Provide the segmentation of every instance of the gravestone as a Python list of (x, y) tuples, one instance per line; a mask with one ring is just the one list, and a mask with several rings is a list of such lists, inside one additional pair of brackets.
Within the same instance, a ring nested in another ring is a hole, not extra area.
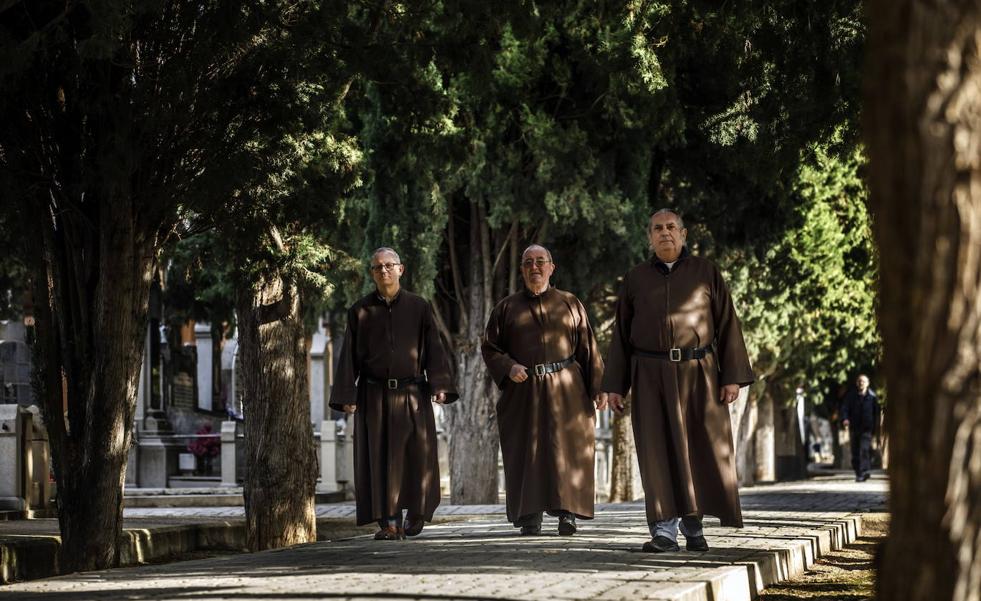
[(0, 320), (0, 403), (15, 404), (26, 406), (34, 404), (34, 397), (31, 382), (31, 352), (27, 342), (27, 332), (23, 322), (10, 320)]
[(309, 372), (310, 418), (316, 428), (320, 428), (325, 419), (329, 420), (329, 410), (326, 406), (328, 387), (328, 346), (330, 339), (321, 319), (316, 330), (312, 336), (309, 354), (310, 367)]
[(197, 354), (197, 367), (196, 372), (197, 380), (197, 407), (202, 410), (211, 411), (213, 407), (213, 365), (213, 343), (210, 323), (203, 322), (194, 324), (194, 331)]
[(22, 511), (29, 514), (32, 463), (32, 448), (31, 444), (33, 424), (32, 414), (17, 404), (0, 405), (0, 510), (9, 510)]

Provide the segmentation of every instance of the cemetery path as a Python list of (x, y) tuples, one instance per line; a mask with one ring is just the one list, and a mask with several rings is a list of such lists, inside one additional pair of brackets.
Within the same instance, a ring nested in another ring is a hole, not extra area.
[[(818, 556), (858, 538), (862, 512), (885, 511), (886, 481), (880, 474), (862, 484), (837, 475), (807, 481), (763, 486), (741, 490), (746, 528), (722, 528), (714, 518), (705, 519), (710, 552), (653, 554), (639, 552), (643, 542), (648, 539), (642, 502), (598, 505), (595, 521), (581, 521), (576, 536), (559, 537), (555, 519), (547, 519), (541, 536), (523, 537), (503, 519), (503, 506), (441, 507), (443, 515), (477, 514), (466, 519), (427, 526), (420, 537), (402, 542), (375, 541), (368, 535), (265, 552), (69, 575), (0, 587), (0, 597), (22, 600), (84, 601), (93, 599), (176, 600), (439, 599), (605, 599), (750, 600), (765, 586), (801, 574)], [(350, 505), (318, 506), (320, 517), (345, 517)], [(182, 518), (216, 516), (203, 509), (179, 509)]]

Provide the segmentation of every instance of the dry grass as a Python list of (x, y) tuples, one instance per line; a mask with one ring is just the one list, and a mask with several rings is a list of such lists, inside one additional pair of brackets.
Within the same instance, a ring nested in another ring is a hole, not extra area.
[(861, 601), (874, 599), (875, 576), (873, 565), (876, 550), (887, 534), (889, 515), (884, 513), (863, 515), (863, 534), (858, 540), (839, 551), (835, 551), (823, 557), (799, 579), (772, 586), (763, 591), (759, 597), (760, 601), (794, 601), (802, 599), (836, 601)]

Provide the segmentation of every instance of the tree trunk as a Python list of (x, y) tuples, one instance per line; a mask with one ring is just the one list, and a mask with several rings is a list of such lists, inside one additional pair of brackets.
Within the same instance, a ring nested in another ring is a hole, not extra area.
[(730, 405), (730, 414), (732, 421), (732, 431), (734, 435), (734, 447), (737, 478), (739, 486), (750, 486), (755, 483), (756, 467), (756, 434), (758, 422), (758, 406), (755, 394), (750, 394), (743, 388), (736, 401)]
[(618, 415), (614, 413), (612, 424), (612, 437), (613, 453), (611, 471), (610, 502), (620, 502), (631, 501), (640, 497), (639, 488), (635, 486), (635, 477), (636, 449), (632, 429), (630, 404), (630, 399), (628, 399), (623, 413)]
[(480, 352), (480, 346), (485, 324), (493, 304), (493, 278), (487, 223), (479, 202), (474, 201), (471, 205), (469, 266), (470, 282), (466, 307), (467, 320), (460, 319), (460, 332), (454, 348), (457, 364), (456, 381), (461, 400), (448, 406), (451, 502), (455, 504), (489, 504), (498, 502), (498, 464), (499, 438), (496, 419), (495, 400), (499, 394), (487, 371)]
[(753, 478), (755, 482), (772, 482), (776, 480), (775, 439), (774, 416), (774, 402), (771, 394), (765, 391), (757, 398), (757, 421), (754, 438), (754, 473)]
[(247, 472), (244, 489), (248, 547), (253, 551), (316, 541), (315, 493), (317, 466), (310, 412), (305, 340), (297, 286), (278, 277), (259, 283), (257, 288), (240, 290), (237, 305), (239, 328), (239, 356), (245, 418), (244, 427)]
[(32, 263), (37, 343), (34, 349), (35, 388), (43, 408), (58, 489), (57, 501), (62, 539), (61, 566), (69, 572), (113, 567), (118, 564), (118, 545), (122, 523), (122, 495), (128, 451), (131, 440), (139, 372), (142, 359), (150, 282), (155, 263), (156, 239), (141, 230), (132, 202), (101, 202), (92, 215), (82, 215), (82, 209), (49, 211), (46, 199), (33, 203), (26, 199), (21, 206), (29, 231), (25, 234)]
[(889, 393), (886, 424), (890, 439), (890, 533), (883, 550), (877, 595), (880, 599), (977, 601), (981, 583), (981, 340), (981, 138), (981, 6), (974, 1), (897, 4), (879, 0), (868, 7), (871, 24), (864, 114), (870, 159), (870, 200), (880, 259), (880, 323), (884, 344), (884, 364)]
[(798, 480), (807, 478), (807, 460), (806, 451), (800, 429), (797, 412), (795, 406), (778, 405), (776, 400), (770, 399), (773, 405), (776, 479), (780, 481)]
[(494, 405), (498, 392), (488, 374), (479, 349), (479, 341), (470, 348), (457, 350), (457, 385), (462, 401), (446, 406), (449, 423), (449, 445), (451, 500), (452, 504), (492, 504), (498, 502), (498, 455), (499, 439)]

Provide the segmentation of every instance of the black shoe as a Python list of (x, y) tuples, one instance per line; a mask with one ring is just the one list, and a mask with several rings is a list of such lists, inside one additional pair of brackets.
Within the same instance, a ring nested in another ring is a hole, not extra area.
[(676, 541), (664, 536), (654, 536), (650, 541), (644, 543), (642, 550), (645, 552), (661, 553), (666, 552), (675, 552), (680, 551), (680, 548)]
[(424, 518), (421, 516), (417, 518), (407, 518), (404, 523), (404, 532), (405, 536), (410, 537), (416, 536), (420, 534), (425, 524)]
[(686, 537), (686, 550), (693, 552), (704, 552), (710, 549), (704, 536), (693, 536), (691, 537)]
[(864, 482), (870, 478), (870, 474), (867, 472), (862, 474), (861, 479), (860, 481)]
[(541, 532), (541, 524), (532, 524), (528, 525), (521, 526), (520, 530), (520, 534), (524, 536), (530, 536), (539, 535)]
[(566, 513), (559, 516), (558, 531), (561, 536), (569, 536), (574, 535), (577, 531), (577, 527), (574, 514)]

